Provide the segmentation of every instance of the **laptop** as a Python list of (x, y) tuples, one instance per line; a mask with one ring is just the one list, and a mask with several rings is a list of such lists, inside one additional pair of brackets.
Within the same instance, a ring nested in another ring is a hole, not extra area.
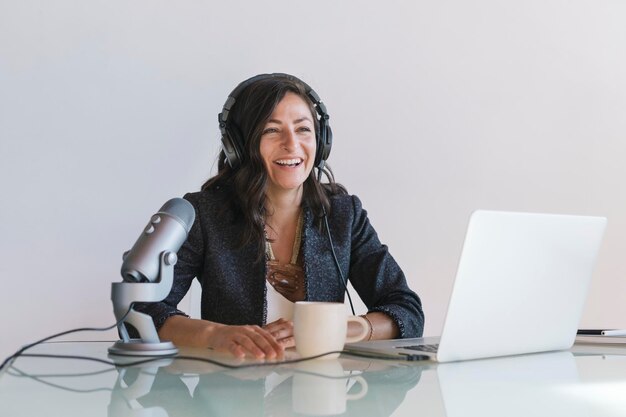
[(346, 345), (345, 352), (401, 360), (431, 360), (446, 362), (569, 349), (573, 345), (607, 221), (604, 217), (509, 212), (478, 210), (471, 215), (441, 337), (360, 342)]

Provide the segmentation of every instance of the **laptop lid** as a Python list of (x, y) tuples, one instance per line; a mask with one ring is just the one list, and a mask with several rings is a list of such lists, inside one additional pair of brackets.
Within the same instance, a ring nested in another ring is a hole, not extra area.
[[(436, 361), (445, 362), (565, 349), (572, 347), (585, 302), (592, 274), (606, 224), (606, 218), (600, 217), (492, 211), (478, 210), (471, 216), (436, 356)], [(374, 351), (407, 359), (415, 358), (408, 355), (421, 353), (411, 349), (398, 348), (419, 343), (420, 339), (356, 344), (353, 349)]]

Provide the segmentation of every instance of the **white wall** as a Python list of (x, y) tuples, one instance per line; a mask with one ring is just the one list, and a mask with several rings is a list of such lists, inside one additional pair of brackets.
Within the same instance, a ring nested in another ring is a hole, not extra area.
[[(519, 2), (497, 0), (377, 1), (256, 2), (250, 1), (159, 1), (5, 0), (0, 3), (0, 275), (0, 357), (4, 357), (28, 341), (69, 328), (112, 324), (109, 283), (120, 280), (121, 253), (131, 246), (151, 214), (167, 199), (197, 188), (212, 171), (219, 144), (216, 117), (228, 93), (241, 80), (260, 72), (288, 72), (300, 76), (316, 89), (328, 106), (336, 139), (330, 161), (339, 181), (361, 197), (375, 227), (409, 277), (410, 284), (422, 297), (427, 316), (427, 335), (440, 331), (469, 213), (478, 208), (607, 215), (609, 225), (582, 325), (626, 327), (625, 279), (626, 194), (624, 190), (626, 141), (626, 3), (620, 0), (535, 0)], [(76, 336), (93, 339), (113, 339), (114, 332)]]

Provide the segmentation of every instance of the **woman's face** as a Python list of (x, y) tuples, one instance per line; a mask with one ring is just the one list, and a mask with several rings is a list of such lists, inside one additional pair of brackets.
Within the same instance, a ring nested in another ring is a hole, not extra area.
[(281, 192), (291, 190), (299, 190), (313, 168), (316, 150), (316, 140), (313, 116), (307, 103), (299, 96), (289, 91), (275, 108), (263, 130), (260, 143), (260, 151), (269, 179), (269, 192)]

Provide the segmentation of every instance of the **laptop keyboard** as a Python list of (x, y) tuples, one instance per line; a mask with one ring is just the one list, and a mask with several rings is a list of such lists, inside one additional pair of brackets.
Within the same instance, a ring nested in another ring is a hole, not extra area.
[(435, 353), (437, 352), (439, 344), (422, 344), (422, 345), (400, 346), (398, 348), (413, 350), (420, 351)]

